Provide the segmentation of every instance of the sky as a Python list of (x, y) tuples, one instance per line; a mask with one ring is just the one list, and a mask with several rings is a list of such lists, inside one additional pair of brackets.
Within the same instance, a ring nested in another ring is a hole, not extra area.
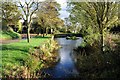
[[(61, 10), (59, 11), (60, 15), (59, 17), (64, 20), (64, 18), (68, 17), (69, 15), (69, 13), (65, 10), (67, 10), (66, 6), (67, 8), (67, 0), (56, 0), (61, 6)], [(19, 0), (23, 3), (24, 3), (24, 0)], [(44, 0), (38, 0), (41, 1), (46, 1)], [(28, 1), (30, 0), (25, 0)]]
[(58, 12), (60, 12), (60, 16), (58, 16), (62, 19), (63, 19), (69, 16), (69, 13), (65, 10), (67, 10), (66, 6), (67, 8), (67, 0), (56, 0), (61, 6), (61, 10)]

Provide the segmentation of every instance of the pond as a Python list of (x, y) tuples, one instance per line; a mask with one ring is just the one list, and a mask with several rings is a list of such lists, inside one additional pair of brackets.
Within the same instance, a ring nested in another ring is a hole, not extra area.
[(66, 78), (75, 77), (79, 76), (79, 73), (76, 68), (75, 63), (75, 57), (73, 53), (73, 49), (76, 47), (77, 47), (81, 44), (82, 40), (82, 38), (80, 37), (76, 37), (79, 39), (75, 40), (68, 40), (65, 38), (56, 38), (56, 39), (61, 47), (58, 52), (60, 59), (59, 61), (54, 67), (50, 68), (44, 70), (44, 72), (51, 75), (53, 79), (54, 78)]

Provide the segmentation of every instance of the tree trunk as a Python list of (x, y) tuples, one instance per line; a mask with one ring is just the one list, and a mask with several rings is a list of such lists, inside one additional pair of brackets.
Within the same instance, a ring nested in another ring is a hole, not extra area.
[(28, 25), (27, 30), (27, 41), (29, 44), (30, 40), (30, 27)]
[(43, 36), (44, 38), (44, 34), (43, 32)]
[(53, 29), (51, 27), (51, 32), (50, 30), (51, 34), (53, 33)]
[(46, 36), (48, 33), (48, 29), (46, 27)]
[(66, 34), (67, 32), (67, 25), (66, 27)]
[(100, 36), (100, 46), (99, 44), (100, 48), (100, 53), (103, 54), (103, 27), (102, 22), (97, 15), (97, 22), (99, 26)]
[(43, 29), (43, 38), (44, 36), (44, 27)]
[(103, 38), (104, 37), (103, 34), (103, 29), (101, 29), (100, 32), (100, 53), (104, 54), (103, 53), (103, 47), (104, 43)]

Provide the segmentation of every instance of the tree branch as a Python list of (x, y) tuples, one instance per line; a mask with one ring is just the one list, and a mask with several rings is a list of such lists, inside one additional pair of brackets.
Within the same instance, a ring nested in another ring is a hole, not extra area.
[(38, 9), (39, 3), (37, 1), (36, 4), (36, 9), (35, 9), (31, 12), (30, 17), (29, 24), (31, 21), (32, 16)]
[(23, 11), (26, 16), (27, 14), (24, 8), (25, 8), (19, 0), (20, 7)]

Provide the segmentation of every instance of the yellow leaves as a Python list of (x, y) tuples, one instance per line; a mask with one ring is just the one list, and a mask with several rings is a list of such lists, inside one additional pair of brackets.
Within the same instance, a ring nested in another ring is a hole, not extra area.
[(31, 49), (30, 52), (33, 52), (29, 55), (31, 56), (27, 59), (25, 60), (27, 60), (25, 66), (26, 64), (26, 66), (29, 70), (31, 73), (32, 73), (37, 70), (42, 69), (40, 68), (47, 67), (49, 65), (51, 65), (51, 63), (56, 62), (56, 58), (55, 58), (57, 54), (56, 53), (55, 51), (59, 48), (58, 44), (54, 39), (54, 37), (53, 37), (41, 46), (36, 48), (34, 51)]
[(17, 23), (18, 31), (21, 31), (22, 29), (22, 22), (21, 24), (20, 19)]
[(21, 76), (24, 77), (28, 75), (26, 73), (29, 71), (25, 69), (27, 68), (24, 66), (20, 66), (16, 64), (12, 65), (14, 64), (9, 63), (7, 64), (6, 64), (3, 70), (5, 76), (13, 77), (17, 76), (15, 77), (20, 78)]
[(51, 62), (55, 60), (57, 58), (53, 58), (56, 57), (57, 53), (56, 55), (56, 49), (57, 51), (59, 47), (60, 47), (56, 41), (55, 42), (54, 37), (52, 37), (51, 40), (49, 40), (44, 44), (41, 46), (41, 49), (43, 52), (44, 53), (42, 59), (48, 62), (47, 64), (49, 65), (49, 62)]
[(41, 46), (41, 50), (45, 53), (43, 54), (47, 54), (48, 56), (52, 56), (53, 53), (54, 55), (53, 51), (58, 49), (59, 48), (58, 44), (54, 39), (54, 37), (52, 37), (51, 40), (48, 40), (47, 43), (46, 43)]

